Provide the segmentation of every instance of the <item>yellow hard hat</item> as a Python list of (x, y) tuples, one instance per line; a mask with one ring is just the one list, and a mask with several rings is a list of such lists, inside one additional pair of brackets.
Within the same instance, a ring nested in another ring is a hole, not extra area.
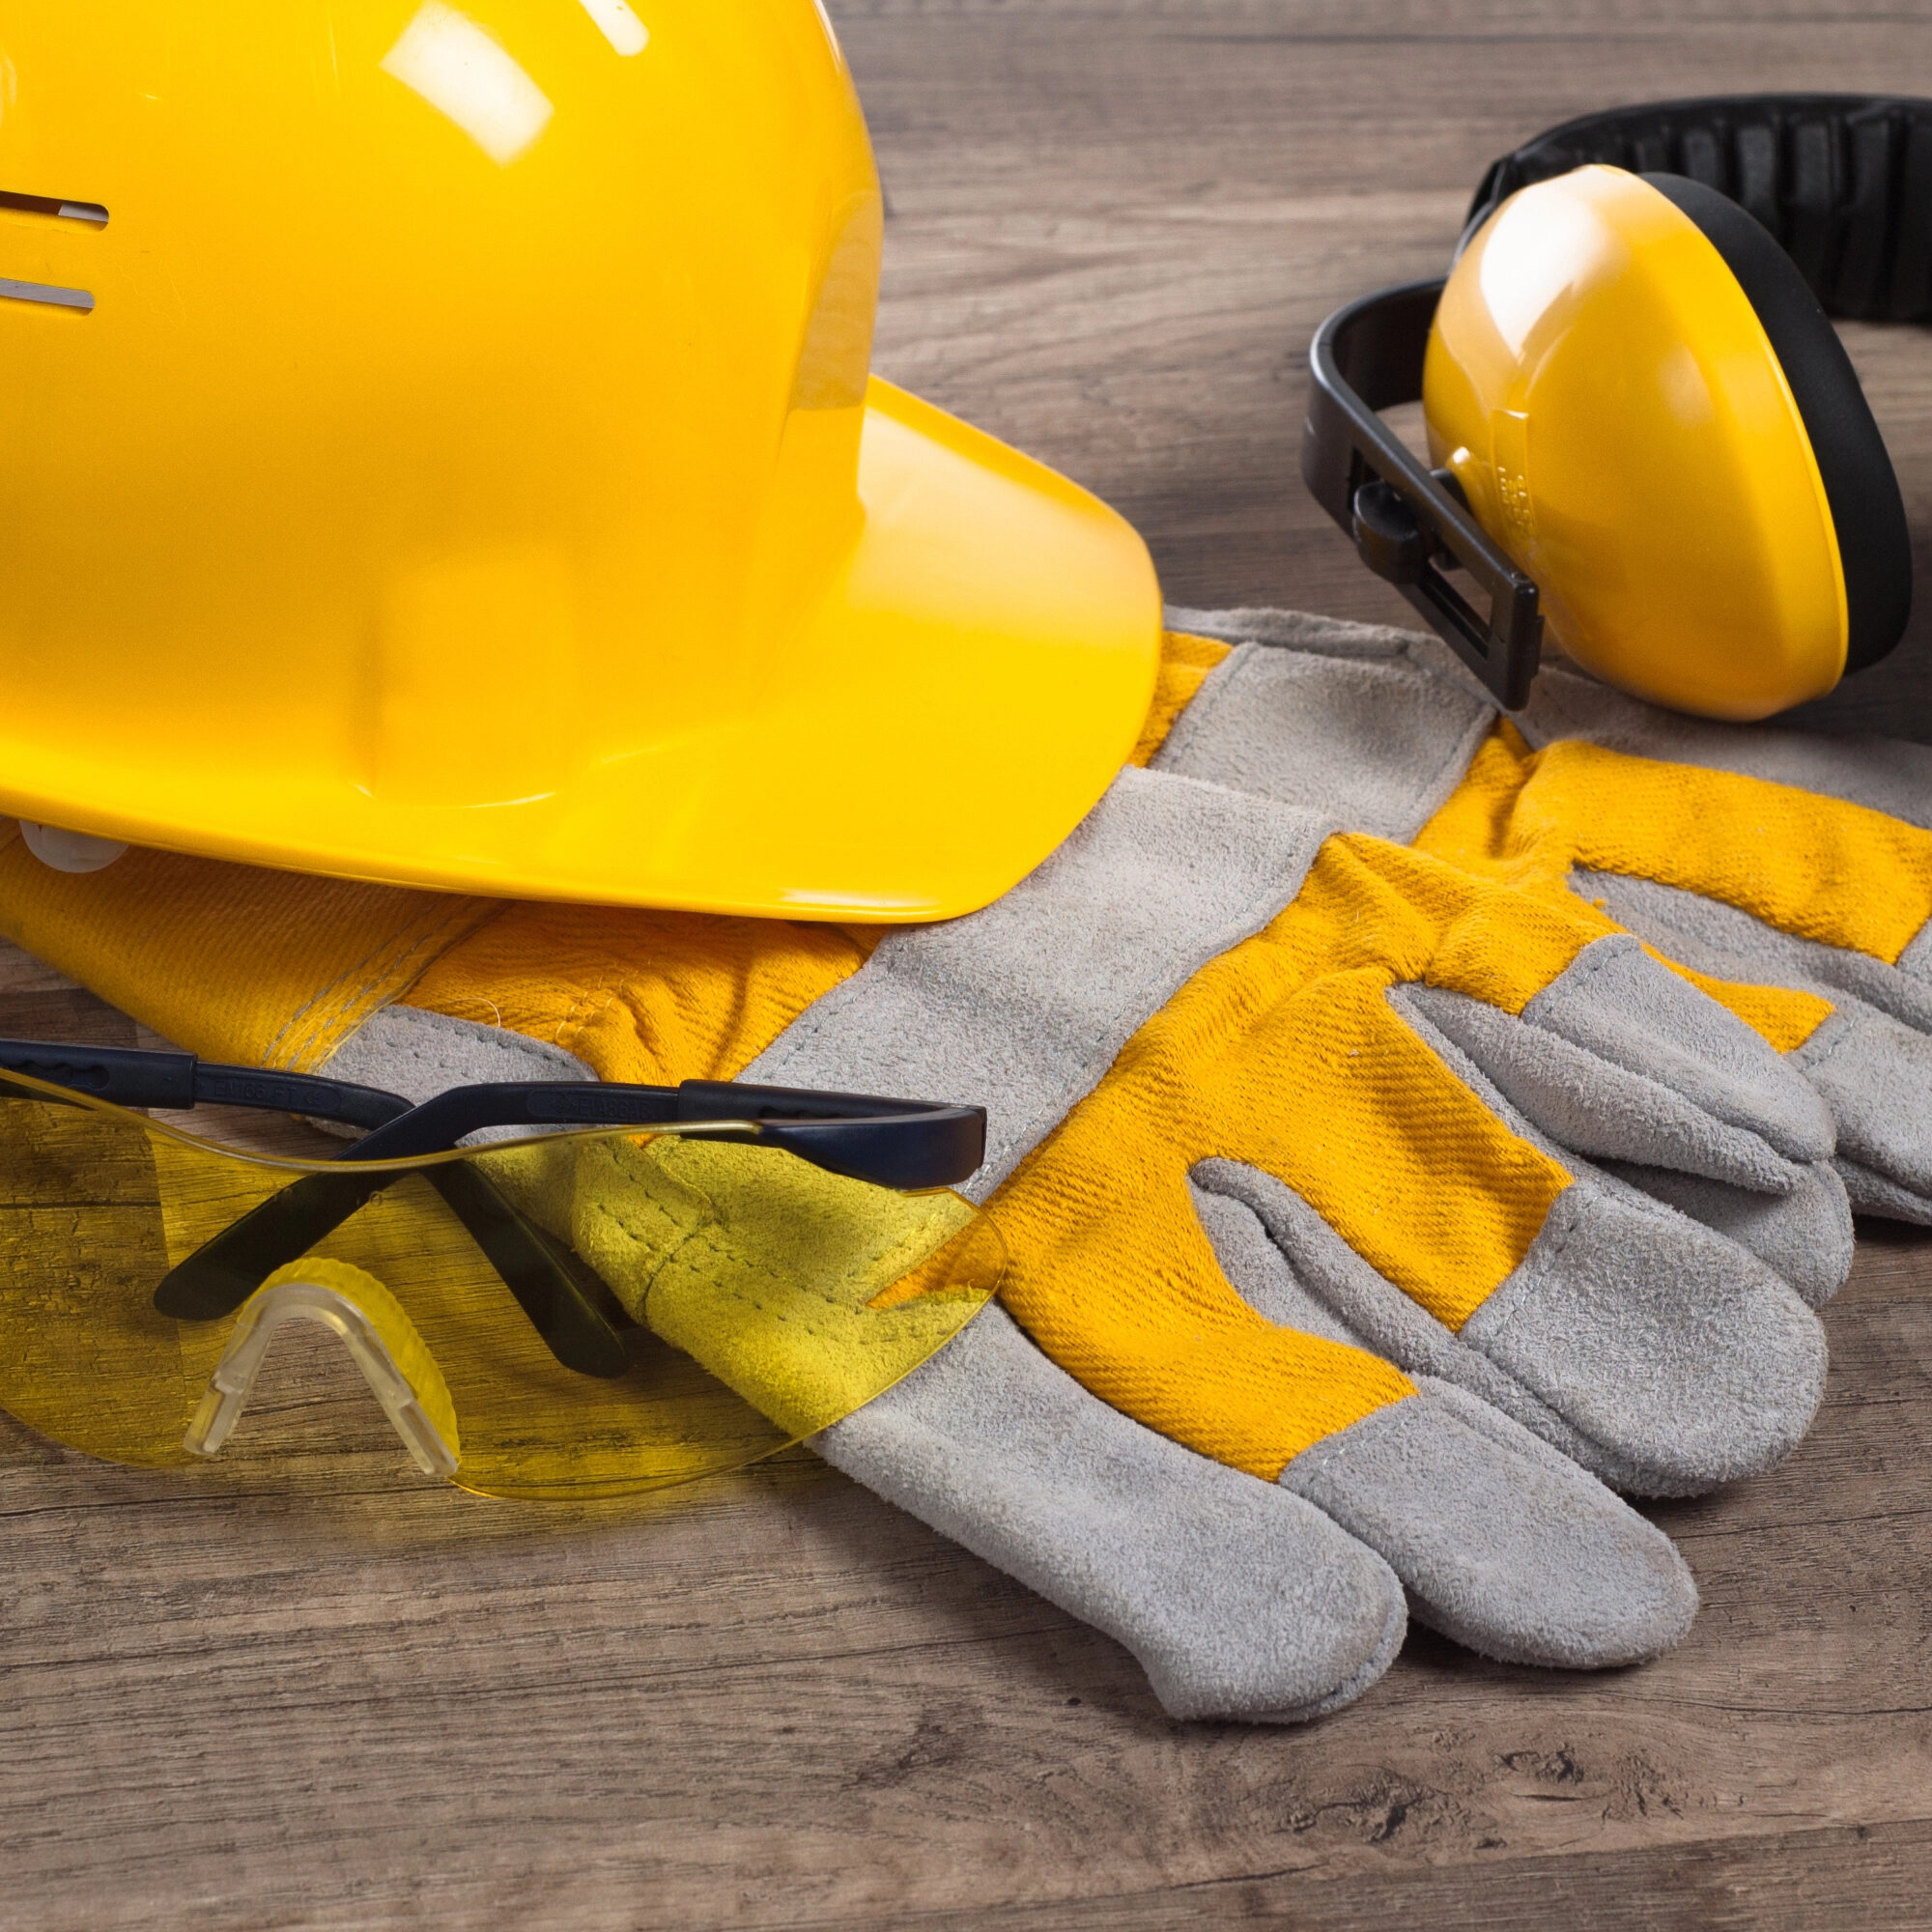
[(283, 0), (279, 3), (25, 0), (0, 26), (0, 810), (63, 831), (291, 868), (500, 895), (887, 922), (948, 917), (991, 901), (1056, 846), (1104, 788), (1134, 742), (1155, 675), (1160, 600), (1145, 547), (1121, 518), (1071, 483), (867, 374), (881, 237), (880, 196), (860, 109), (829, 25), (812, 0)]

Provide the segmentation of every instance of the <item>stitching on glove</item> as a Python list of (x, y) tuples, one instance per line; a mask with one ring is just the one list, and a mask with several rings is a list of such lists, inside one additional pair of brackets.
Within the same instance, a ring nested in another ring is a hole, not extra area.
[[(465, 899), (415, 936), (399, 954), (393, 951), (408, 939), (409, 926), (385, 941), (383, 947), (351, 965), (296, 1009), (261, 1055), (264, 1065), (296, 1065), (302, 1057), (303, 1046), (325, 1032), (384, 983), (401, 976), (401, 981), (383, 1004), (393, 1004), (432, 962), (425, 960), (412, 972), (407, 970), (432, 946), (438, 947), (438, 956), (458, 939), (480, 929), (502, 911), (501, 902)], [(472, 926), (464, 922), (480, 906), (488, 908)], [(345, 988), (344, 981), (362, 975), (358, 982)], [(283, 1059), (283, 1042), (295, 1037)], [(305, 1017), (313, 1021), (309, 1027), (298, 1032)]]
[[(1489, 1303), (1495, 1303), (1504, 1291), (1520, 1276), (1532, 1254), (1549, 1238), (1549, 1244), (1546, 1252), (1550, 1269), (1554, 1268), (1580, 1224), (1581, 1213), (1565, 1206), (1568, 1198), (1579, 1183), (1574, 1180), (1553, 1205), (1537, 1237), (1523, 1260), (1492, 1293)], [(1495, 1339), (1502, 1340), (1523, 1313), (1522, 1305), (1519, 1303), (1508, 1307), (1492, 1330)], [(1520, 1378), (1507, 1369), (1501, 1371), (1521, 1387)], [(1457, 1346), (1465, 1348), (1469, 1347), (1457, 1336)], [(1472, 1351), (1487, 1355), (1487, 1351)]]
[[(619, 1003), (616, 989), (604, 988), (589, 994), (582, 994), (573, 1001), (568, 1010), (554, 1028), (553, 1043), (568, 1051), (576, 1050), (570, 1042), (580, 1038), (599, 1017), (612, 1009)], [(658, 1047), (658, 1041), (642, 1041), (655, 1052)]]
[(1795, 1050), (1793, 1058), (1807, 1071), (1825, 1067), (1855, 1036), (1850, 1014), (1846, 1010), (1851, 996), (1840, 995), (1834, 1003), (1834, 1009), (1807, 1040)]
[[(836, 1315), (858, 1312), (820, 1287), (803, 1287), (785, 1272), (770, 1263), (747, 1264), (745, 1258), (724, 1248), (712, 1229), (698, 1229), (688, 1234), (659, 1262), (643, 1291), (642, 1303), (647, 1312), (651, 1292), (665, 1268), (681, 1260), (694, 1245), (741, 1272), (749, 1266), (758, 1275), (784, 1288), (787, 1302), (806, 1295)], [(712, 1291), (781, 1321), (799, 1325), (807, 1333), (825, 1340), (843, 1339), (843, 1326), (834, 1330), (783, 1312), (751, 1293), (740, 1283), (722, 1281), (699, 1265), (693, 1268)], [(591, 1203), (591, 1210), (634, 1241), (638, 1236), (608, 1202)], [(881, 1261), (894, 1243), (889, 1240), (868, 1254), (847, 1273), (847, 1279)]]

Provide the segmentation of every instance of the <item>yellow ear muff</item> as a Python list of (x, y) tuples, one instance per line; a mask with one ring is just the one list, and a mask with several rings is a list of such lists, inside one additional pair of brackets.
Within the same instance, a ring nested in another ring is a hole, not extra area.
[(1804, 274), (1764, 226), (1729, 197), (1699, 182), (1680, 176), (1647, 173), (1642, 177), (1692, 220), (1717, 249), (1752, 304), (1793, 394), (1827, 494), (1844, 577), (1848, 620), (1847, 671), (1863, 668), (1888, 653), (1902, 636), (1913, 594), (1910, 536), (1898, 481), (1849, 355)]
[(1479, 521), (1537, 581), (1554, 639), (1573, 660), (1624, 689), (1680, 709), (1731, 719), (1756, 719), (1820, 695), (1896, 640), (1910, 594), (1909, 548), (1895, 480), (1844, 354), (1795, 268), (1745, 213), (1694, 184), (1593, 165), (1520, 190), (1470, 240), (1447, 281), (1428, 344), (1423, 396), (1433, 460), (1453, 473)]

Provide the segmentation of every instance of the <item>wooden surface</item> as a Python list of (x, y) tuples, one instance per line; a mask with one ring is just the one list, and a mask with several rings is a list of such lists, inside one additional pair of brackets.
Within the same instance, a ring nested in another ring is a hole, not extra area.
[[(481, 1502), (413, 1478), (369, 1406), (324, 1373), (288, 1367), (230, 1469), (194, 1482), (91, 1465), (0, 1422), (0, 1927), (914, 1927), (1922, 1925), (1932, 1920), (1932, 1237), (1875, 1226), (1828, 1321), (1834, 1370), (1816, 1432), (1776, 1475), (1657, 1514), (1697, 1571), (1705, 1607), (1686, 1645), (1652, 1667), (1590, 1678), (1493, 1667), (1419, 1633), (1377, 1691), (1333, 1720), (1289, 1732), (1169, 1722), (1123, 1653), (803, 1455), (659, 1503), (565, 1510)], [(1304, 497), (1293, 471), (1308, 334), (1335, 301), (1440, 264), (1483, 163), (1553, 120), (1610, 100), (1748, 87), (1932, 89), (1932, 17), (1813, 0), (1746, 10), (1710, 0), (833, 0), (869, 112), (892, 205), (879, 368), (1068, 470), (1137, 519), (1178, 601), (1292, 603), (1360, 616), (1400, 616)], [(1932, 342), (1861, 330), (1856, 342), (1921, 533), (1932, 528)], [(130, 1026), (16, 957), (0, 963), (0, 1030), (133, 1038)], [(1902, 665), (1849, 696), (1840, 713), (1932, 738), (1932, 625), (1921, 617)]]

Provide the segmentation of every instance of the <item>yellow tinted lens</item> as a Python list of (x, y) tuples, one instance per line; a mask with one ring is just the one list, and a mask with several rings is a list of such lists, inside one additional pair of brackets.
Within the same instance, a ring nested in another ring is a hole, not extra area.
[[(187, 1463), (181, 1438), (224, 1343), (212, 1329), (167, 1321), (151, 1306), (154, 1288), (170, 1262), (155, 1139), (137, 1117), (80, 1105), (61, 1106), (0, 1085), (0, 1406), (56, 1440), (108, 1460), (136, 1463)], [(277, 1185), (278, 1176), (260, 1170), (259, 1199)], [(220, 1162), (241, 1177), (251, 1173), (239, 1162)]]
[[(674, 1136), (602, 1131), (490, 1149), (385, 1173), (340, 1219), (289, 1253), (262, 1248), (258, 1282), (298, 1288), (308, 1263), (317, 1286), (345, 1296), (459, 1448), (454, 1480), (481, 1492), (545, 1497), (625, 1493), (740, 1465), (840, 1419), (918, 1366), (966, 1323), (996, 1289), (1005, 1259), (992, 1225), (955, 1194), (905, 1195), (830, 1175), (781, 1151)], [(214, 1320), (173, 1320), (154, 1310), (156, 1285), (255, 1208), (266, 1226), (303, 1195), (343, 1187), (344, 1168), (251, 1160), (99, 1103), (53, 1101), (0, 1083), (0, 1406), (61, 1442), (118, 1462), (178, 1463), (253, 1281)], [(473, 1234), (477, 1189), (453, 1189), (432, 1171), (459, 1161), (484, 1181), (497, 1215), (577, 1250), (579, 1282), (617, 1331), (630, 1365), (612, 1378), (586, 1377), (560, 1362)]]

